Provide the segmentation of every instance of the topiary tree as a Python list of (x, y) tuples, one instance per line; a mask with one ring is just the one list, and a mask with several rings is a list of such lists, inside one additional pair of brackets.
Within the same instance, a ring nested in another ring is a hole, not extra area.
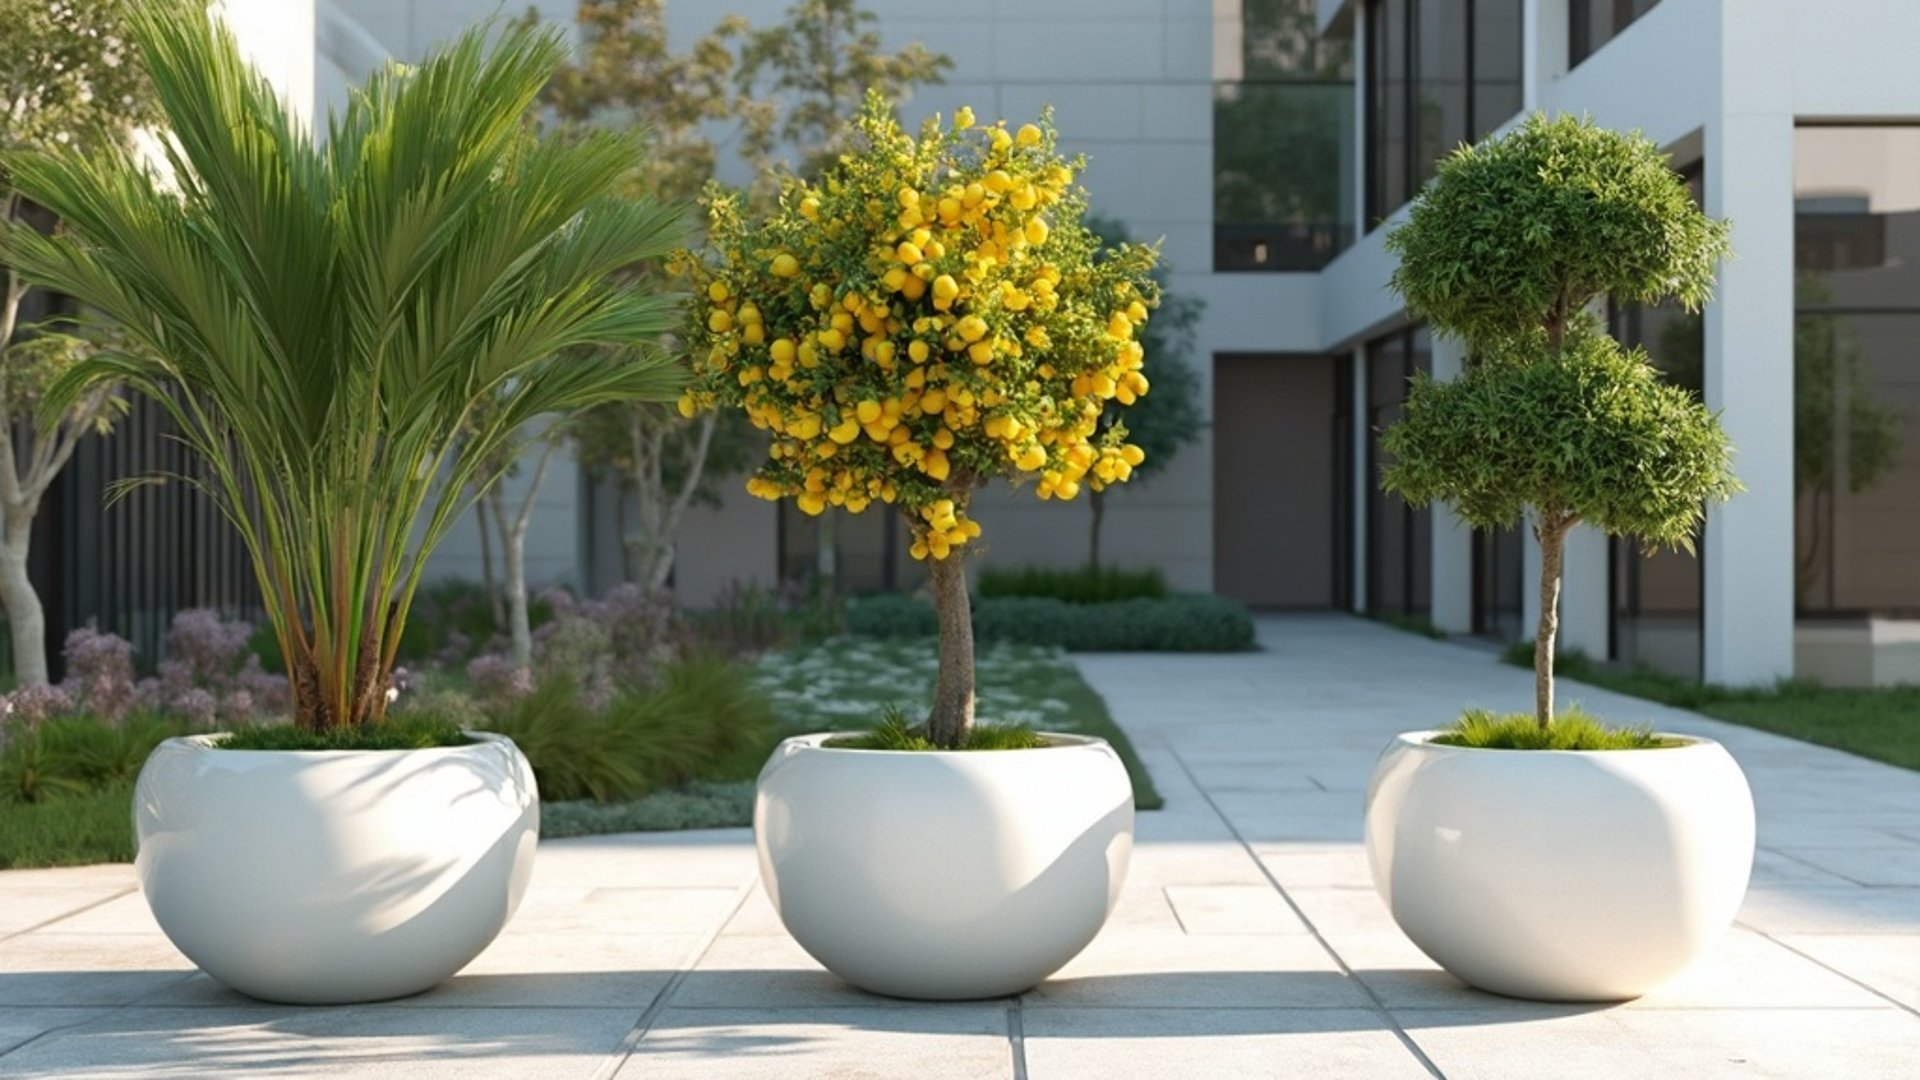
[(940, 748), (965, 745), (974, 715), (972, 626), (961, 552), (981, 533), (968, 508), (974, 489), (995, 476), (1032, 483), (1040, 499), (1062, 499), (1127, 478), (1145, 456), (1120, 427), (1098, 430), (1109, 401), (1131, 402), (1147, 390), (1138, 332), (1158, 298), (1152, 249), (1129, 245), (1109, 250), (1083, 222), (1086, 194), (1073, 183), (1080, 162), (1060, 155), (1050, 123), (978, 128), (966, 108), (947, 127), (930, 120), (917, 139), (903, 132), (883, 97), (871, 93), (853, 128), (849, 149), (816, 183), (790, 178), (766, 221), (748, 221), (734, 196), (710, 196), (709, 252), (686, 259), (699, 288), (691, 321), (697, 382), (680, 404), (686, 414), (718, 406), (736, 407), (773, 436), (767, 459), (747, 487), (767, 499), (791, 498), (810, 516), (835, 505), (855, 514), (878, 502), (896, 508), (909, 523), (914, 558), (927, 560), (940, 624), (940, 668), (926, 738)]
[(1383, 486), (1418, 505), (1444, 500), (1475, 527), (1505, 528), (1530, 515), (1542, 555), (1539, 621), (1535, 639), (1536, 721), (1545, 730), (1553, 719), (1553, 653), (1565, 537), (1582, 520), (1610, 533), (1688, 548), (1706, 499), (1723, 499), (1740, 489), (1729, 468), (1731, 448), (1716, 419), (1689, 392), (1662, 381), (1642, 352), (1623, 350), (1586, 310), (1605, 295), (1642, 304), (1671, 298), (1694, 311), (1710, 297), (1713, 267), (1727, 250), (1727, 225), (1704, 216), (1652, 142), (1573, 118), (1534, 116), (1508, 135), (1454, 152), (1386, 244), (1402, 260), (1391, 281), (1411, 312), (1471, 349), (1466, 371), (1452, 383), (1419, 377), (1409, 391), (1405, 417), (1383, 435), (1382, 447), (1393, 459), (1383, 471)]

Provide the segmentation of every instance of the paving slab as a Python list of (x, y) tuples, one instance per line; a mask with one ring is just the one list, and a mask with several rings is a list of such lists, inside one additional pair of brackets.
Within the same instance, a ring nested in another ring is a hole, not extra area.
[(614, 1052), (637, 1017), (626, 1009), (459, 1009), (368, 1006), (317, 1008), (249, 1004), (206, 1009), (124, 1008), (42, 1036), (0, 1058), (0, 1074), (14, 1080), (110, 1080), (237, 1080), (268, 1076), (281, 1080), (405, 1077), (409, 1080), (498, 1080), (589, 1075)]
[(1341, 616), (1259, 619), (1261, 651), (1229, 656), (1088, 656), (1075, 658), (1152, 767), (1167, 809), (1139, 815), (1132, 868), (1106, 930), (1057, 977), (1018, 999), (935, 1005), (907, 1004), (854, 989), (823, 970), (784, 932), (763, 891), (748, 830), (580, 838), (543, 843), (523, 909), (494, 946), (445, 986), (405, 1001), (322, 1010), (255, 1003), (201, 976), (156, 932), (127, 866), (0, 873), (0, 1077), (209, 1078), (248, 1077), (555, 1078), (778, 1078), (1112, 1080), (1232, 1077), (1869, 1077), (1915, 1075), (1920, 1033), (1920, 775), (1582, 686), (1568, 692), (1603, 715), (1719, 738), (1745, 767), (1758, 799), (1761, 846), (1740, 924), (1694, 969), (1640, 1002), (1606, 1006), (1539, 1005), (1475, 991), (1442, 972), (1401, 934), (1372, 889), (1359, 829), (1363, 794), (1377, 753), (1398, 730), (1445, 723), (1464, 703), (1519, 708), (1531, 700), (1531, 678), (1482, 647), (1436, 642)]
[(658, 1018), (616, 1075), (621, 1080), (650, 1080), (657, 1077), (698, 1077), (702, 1080), (791, 1080), (802, 1077), (863, 1078), (913, 1078), (917, 1080), (999, 1080), (1012, 1074), (1008, 1008), (970, 1004), (920, 1006), (895, 1004), (879, 1007), (771, 1013), (752, 1009), (708, 1010), (669, 1009)]
[(1024, 1011), (1025, 1054), (1029, 1075), (1044, 1080), (1165, 1080), (1177, 1077), (1288, 1078), (1311, 1077), (1423, 1078), (1431, 1075), (1373, 1012), (1353, 1009), (1108, 1009), (1054, 1008)]

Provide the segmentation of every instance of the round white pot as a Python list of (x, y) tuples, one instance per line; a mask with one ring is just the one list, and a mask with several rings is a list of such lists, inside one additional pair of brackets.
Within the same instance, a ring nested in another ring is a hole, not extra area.
[(1110, 745), (1097, 738), (1048, 734), (1048, 747), (1025, 750), (904, 753), (824, 747), (832, 733), (789, 738), (777, 748), (759, 778), (754, 820), (762, 881), (787, 930), (816, 960), (849, 982), (876, 993), (913, 999), (954, 1000), (1004, 996), (1028, 989), (1062, 967), (1096, 936), (1119, 895), (1131, 853), (1134, 808), (1128, 774)]
[(528, 885), (538, 834), (539, 803), (531, 767), (509, 738), (472, 732), (470, 744), (408, 751), (264, 751), (216, 749), (217, 735), (169, 739), (156, 749), (140, 773), (135, 796), (138, 879), (157, 922), (179, 950), (219, 982), (258, 999), (303, 1004), (362, 1002), (412, 995), (441, 983), (477, 956), (507, 924)]
[(1366, 841), (1374, 882), (1400, 928), (1429, 957), (1460, 979), (1494, 993), (1541, 1000), (1614, 1001), (1639, 997), (1687, 967), (1729, 927), (1744, 897), (1754, 854), (1755, 826), (1752, 796), (1742, 770), (1717, 742), (1692, 737), (1676, 748), (1591, 752), (1488, 750), (1435, 745), (1430, 731), (1402, 734), (1385, 751), (1374, 769), (1366, 803)]

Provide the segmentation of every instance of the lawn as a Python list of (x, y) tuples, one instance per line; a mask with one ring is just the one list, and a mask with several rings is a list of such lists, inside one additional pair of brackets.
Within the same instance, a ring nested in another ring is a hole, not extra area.
[[(1718, 719), (1836, 749), (1910, 769), (1920, 770), (1920, 685), (1866, 689), (1837, 689), (1791, 680), (1767, 689), (1745, 689), (1698, 683), (1641, 668), (1623, 670), (1600, 665), (1578, 652), (1560, 655), (1555, 669), (1561, 676), (1606, 689), (1700, 712)], [(1532, 645), (1524, 642), (1509, 652), (1508, 661), (1530, 668)]]
[[(542, 806), (542, 836), (549, 838), (616, 832), (747, 826), (751, 821), (753, 781), (775, 742), (789, 734), (872, 726), (890, 704), (914, 713), (930, 696), (937, 660), (934, 640), (883, 641), (844, 638), (766, 655), (753, 668), (752, 677), (771, 702), (780, 725), (765, 740), (712, 763), (699, 779), (678, 789), (657, 792), (626, 803), (554, 802)], [(1139, 809), (1157, 809), (1163, 803), (1135, 752), (1097, 695), (1060, 650), (1037, 646), (999, 644), (982, 647), (978, 656), (979, 714), (983, 720), (1100, 736), (1113, 743), (1130, 771)], [(132, 860), (131, 789), (119, 786), (82, 795), (59, 796), (35, 803), (0, 803), (0, 868), (42, 867)]]

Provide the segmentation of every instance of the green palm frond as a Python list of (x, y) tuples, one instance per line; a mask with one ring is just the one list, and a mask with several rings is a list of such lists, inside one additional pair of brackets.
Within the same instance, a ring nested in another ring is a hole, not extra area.
[(288, 663), (300, 722), (317, 727), (377, 719), (403, 622), (428, 555), (476, 493), (498, 478), (514, 433), (533, 419), (625, 400), (668, 400), (679, 390), (682, 372), (654, 342), (677, 323), (679, 303), (630, 270), (667, 255), (686, 232), (678, 209), (619, 195), (642, 146), (637, 136), (601, 133), (562, 141), (537, 139), (526, 115), (565, 50), (557, 36), (522, 26), (478, 26), (415, 68), (389, 67), (357, 90), (317, 144), (213, 20), (137, 17), (134, 35), (171, 128), (165, 180), (127, 154), (27, 153), (0, 162), (18, 191), (57, 214), (64, 228), (52, 237), (19, 227), (0, 233), (0, 255), (31, 281), (74, 296), (121, 330), (124, 347), (80, 361), (44, 395), (51, 411), (111, 382), (152, 398), (174, 419), (201, 468), (186, 480), (207, 494), (242, 534)]

